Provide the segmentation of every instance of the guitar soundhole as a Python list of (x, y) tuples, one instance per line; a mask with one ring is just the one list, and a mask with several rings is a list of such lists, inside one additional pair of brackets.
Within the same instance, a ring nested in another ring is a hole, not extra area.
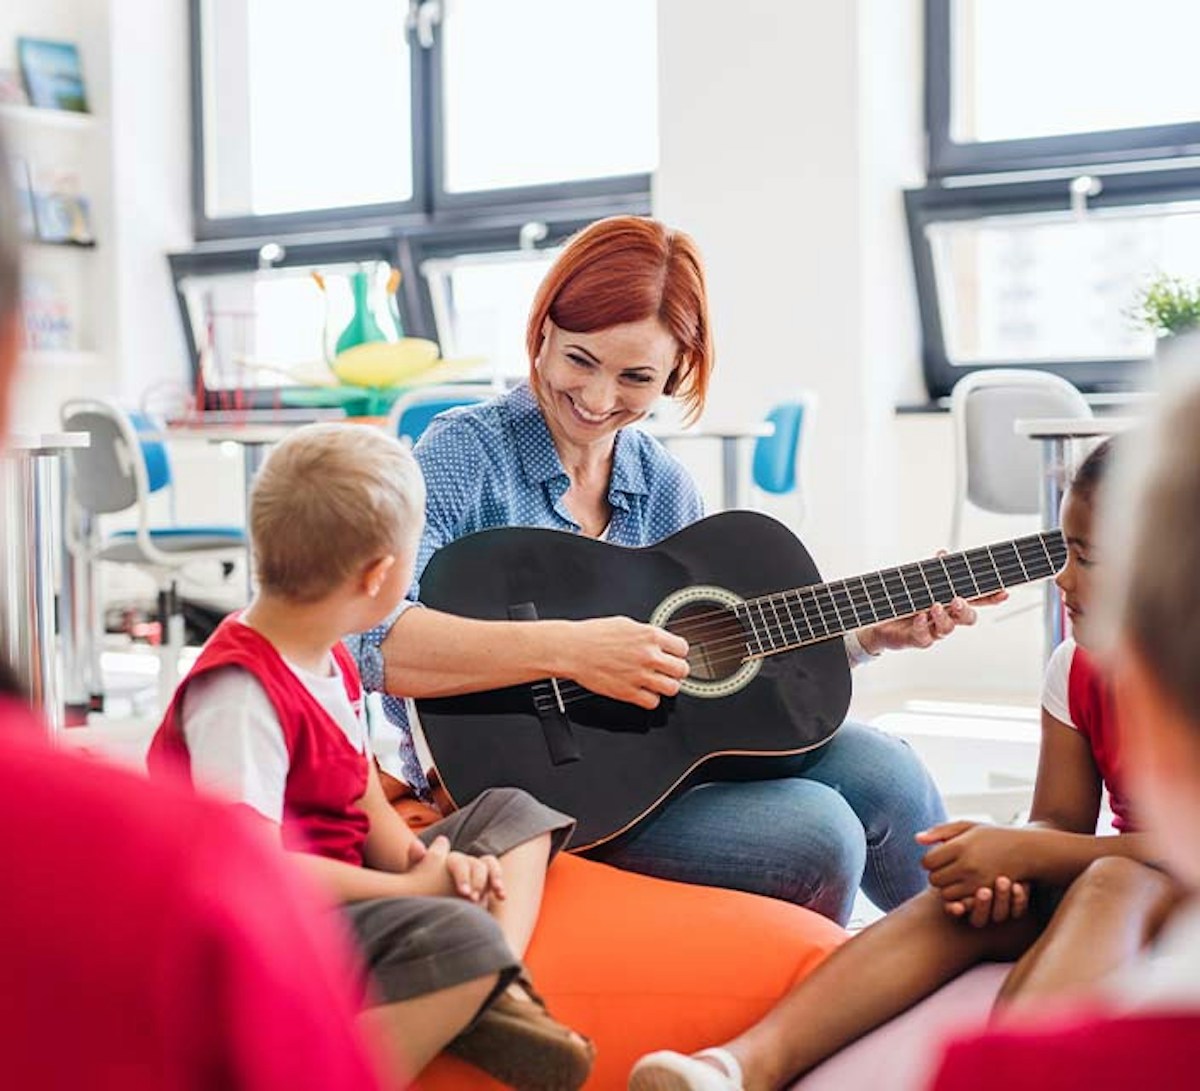
[(688, 660), (691, 678), (709, 682), (719, 682), (737, 673), (742, 666), (747, 653), (747, 636), (745, 628), (732, 610), (716, 601), (691, 601), (682, 606), (672, 616), (666, 627), (689, 642)]

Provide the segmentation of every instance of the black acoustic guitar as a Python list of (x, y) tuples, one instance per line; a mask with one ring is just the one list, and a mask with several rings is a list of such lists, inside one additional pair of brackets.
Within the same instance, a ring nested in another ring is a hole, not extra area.
[(465, 536), (435, 553), (421, 578), (421, 600), (433, 608), (478, 619), (576, 619), (619, 614), (660, 625), (688, 640), (690, 673), (679, 695), (652, 712), (593, 694), (570, 680), (556, 679), (466, 695), (417, 701), (420, 724), (440, 776), (453, 800), (462, 803), (493, 785), (518, 786), (579, 820), (571, 848), (586, 849), (624, 833), (686, 783), (721, 776), (721, 763), (744, 766), (749, 757), (792, 755), (827, 742), (843, 720), (851, 697), (850, 675), (841, 635), (865, 625), (911, 615), (957, 596), (970, 599), (1054, 574), (1065, 561), (1066, 547), (1060, 531), (1048, 532), (825, 584), (803, 544), (784, 525), (758, 513), (734, 511), (708, 517), (650, 548), (630, 549), (555, 530), (500, 528)]

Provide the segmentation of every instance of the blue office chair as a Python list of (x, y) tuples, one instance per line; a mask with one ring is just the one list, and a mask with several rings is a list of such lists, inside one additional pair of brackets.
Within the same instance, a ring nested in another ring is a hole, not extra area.
[[(159, 425), (144, 414), (128, 412), (109, 400), (74, 400), (63, 405), (61, 412), (64, 430), (88, 432), (91, 446), (72, 450), (67, 460), (69, 492), (73, 508), (67, 539), (69, 549), (84, 562), (92, 578), (99, 562), (137, 565), (156, 580), (161, 628), (159, 691), (162, 701), (168, 701), (178, 680), (178, 654), (183, 644), (184, 626), (176, 587), (182, 567), (199, 560), (232, 561), (245, 556), (247, 541), (246, 530), (238, 526), (180, 525), (151, 525), (150, 497), (171, 485), (171, 466)], [(96, 597), (89, 594), (90, 686), (99, 695), (97, 658), (101, 635)], [(137, 527), (104, 533), (100, 517), (136, 508)]]
[(802, 521), (805, 513), (804, 466), (804, 452), (811, 443), (810, 437), (815, 413), (816, 399), (814, 394), (804, 392), (794, 400), (782, 403), (772, 408), (764, 419), (775, 428), (771, 435), (759, 438), (755, 444), (752, 466), (752, 482), (757, 489), (772, 495), (795, 494), (799, 500), (800, 510), (797, 526)]
[(417, 388), (399, 397), (392, 405), (388, 419), (388, 430), (411, 445), (415, 444), (430, 423), (438, 414), (459, 406), (478, 404), (496, 395), (498, 391), (493, 385), (485, 383), (440, 384)]

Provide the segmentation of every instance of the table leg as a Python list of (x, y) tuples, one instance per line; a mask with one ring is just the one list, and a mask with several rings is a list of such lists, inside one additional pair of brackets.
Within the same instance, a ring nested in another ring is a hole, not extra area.
[(4, 534), (2, 652), (13, 666), (52, 734), (60, 729), (63, 723), (54, 624), (54, 510), (52, 504), (58, 456), (44, 454), (6, 458), (2, 463)]
[[(1069, 473), (1069, 438), (1060, 436), (1042, 438), (1043, 477), (1040, 501), (1040, 512), (1043, 529), (1049, 530), (1059, 526), (1061, 504)], [(1044, 653), (1047, 659), (1066, 636), (1066, 618), (1061, 596), (1054, 582), (1050, 579), (1043, 588), (1044, 604)]]
[(721, 436), (722, 462), (722, 502), (725, 510), (734, 510), (740, 507), (739, 441), (735, 436)]
[[(242, 442), (244, 466), (244, 523), (248, 540), (250, 527), (250, 499), (253, 482), (266, 458), (268, 443)], [(252, 598), (254, 589), (252, 558), (247, 544), (246, 569), (246, 581), (247, 603)]]

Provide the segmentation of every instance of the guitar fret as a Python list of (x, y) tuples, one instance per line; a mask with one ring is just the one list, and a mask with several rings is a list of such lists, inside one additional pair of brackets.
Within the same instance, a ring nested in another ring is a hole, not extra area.
[[(828, 635), (828, 628), (815, 596), (810, 587), (796, 590), (797, 600), (805, 620), (815, 639), (819, 640)], [(809, 595), (809, 600), (806, 605), (805, 595)], [(820, 631), (816, 628), (820, 625)]]
[(758, 635), (758, 640), (761, 648), (764, 634), (766, 639), (771, 642), (770, 650), (774, 651), (774, 643), (771, 637), (769, 624), (762, 606), (762, 599), (757, 599), (752, 603), (757, 609), (761, 623), (761, 630)]
[(888, 610), (887, 617), (892, 618), (899, 616), (899, 612), (896, 608), (881, 573), (877, 572), (872, 574), (879, 583), (887, 602)]
[(822, 598), (821, 592), (826, 590), (826, 597), (828, 597), (826, 588), (822, 585), (817, 585), (812, 590), (813, 598), (821, 613), (822, 622), (825, 627), (825, 636), (831, 636), (840, 629), (840, 621), (837, 617), (835, 604), (829, 598), (829, 604), (833, 609), (833, 622), (830, 621), (830, 615)]
[[(946, 572), (945, 566), (939, 557), (928, 561), (922, 562), (919, 566), (934, 596), (934, 600), (944, 605), (948, 605), (954, 596), (953, 588)], [(926, 570), (927, 565), (932, 567), (932, 573)]]
[[(969, 599), (978, 595), (978, 589), (964, 555), (958, 554), (942, 558), (943, 565), (946, 569), (948, 578), (956, 596)], [(969, 585), (959, 576), (952, 575), (950, 570), (952, 567), (956, 569), (962, 567), (970, 581)]]
[(1006, 548), (1010, 549), (1017, 564), (1020, 568), (1022, 579), (1027, 581), (1031, 578), (1021, 558), (1019, 551), (1016, 547), (1015, 543), (1005, 543), (1005, 545), (998, 548)]
[(770, 606), (775, 619), (775, 625), (778, 630), (779, 638), (782, 646), (787, 646), (788, 642), (781, 618), (778, 612), (775, 601), (775, 596), (773, 595), (768, 598)]
[(837, 602), (832, 593), (829, 585), (825, 584), (818, 588), (818, 600), (820, 591), (824, 591), (832, 606), (834, 615), (836, 619), (834, 630), (840, 632), (848, 628), (838, 608)]
[(739, 610), (743, 612), (746, 635), (752, 637), (758, 646), (756, 651), (747, 640), (745, 643), (747, 657), (763, 654), (763, 649), (754, 623), (751, 616), (748, 603), (739, 603), (732, 608), (736, 616)]
[(933, 605), (934, 600), (922, 576), (921, 583), (916, 584), (916, 595), (929, 594), (928, 601), (918, 602), (909, 585), (909, 578), (907, 574), (913, 569), (917, 569), (917, 574), (921, 575), (919, 566), (915, 565), (901, 566), (899, 571), (910, 600), (917, 610), (924, 610)]
[[(889, 599), (894, 603), (898, 604), (897, 616), (905, 615), (917, 612), (898, 569), (890, 569), (880, 574), (889, 593)], [(899, 593), (903, 592), (903, 598)]]
[(831, 594), (839, 605), (839, 616), (843, 616), (843, 603), (848, 607), (854, 620), (853, 628), (859, 628), (862, 624), (849, 591), (848, 585), (842, 580), (836, 587), (829, 585)]
[(985, 562), (988, 556), (986, 549), (975, 549), (964, 554), (964, 558), (971, 576), (977, 596), (990, 593), (1003, 586), (998, 580), (998, 574), (996, 574), (997, 583), (993, 586), (990, 582), (992, 578), (987, 571)]
[(783, 604), (795, 634), (797, 644), (804, 644), (804, 639), (796, 622), (795, 618), (788, 600), (788, 592), (783, 593)]
[[(863, 607), (861, 611), (856, 610), (860, 617), (867, 616), (867, 611), (870, 610), (869, 621), (873, 623), (878, 620), (864, 578), (860, 576), (858, 582), (861, 588)], [(853, 601), (857, 604), (858, 600), (853, 589), (850, 593)]]
[(1028, 571), (1036, 578), (1042, 578), (1050, 574), (1054, 569), (1053, 565), (1043, 544), (1037, 536), (1030, 537), (1018, 540), (1015, 544), (1019, 557), (1024, 553), (1023, 560)]

